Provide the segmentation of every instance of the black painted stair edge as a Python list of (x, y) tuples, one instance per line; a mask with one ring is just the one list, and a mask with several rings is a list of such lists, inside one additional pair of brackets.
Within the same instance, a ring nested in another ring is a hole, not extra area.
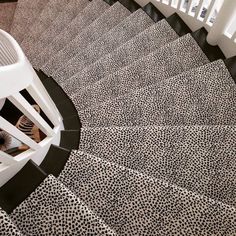
[(79, 148), (80, 132), (77, 130), (65, 130), (61, 131), (60, 147), (65, 148), (70, 150), (73, 149), (77, 149)]
[(0, 0), (0, 4), (3, 3), (9, 3), (18, 2), (18, 0)]
[(228, 58), (224, 60), (224, 62), (228, 70), (235, 82), (236, 82), (236, 56), (235, 56)]
[(46, 156), (40, 166), (40, 168), (46, 172), (47, 174), (51, 174), (55, 176), (56, 177), (58, 177), (61, 172), (64, 168), (65, 164), (66, 164), (69, 157), (70, 157), (71, 151), (67, 149), (63, 148), (53, 145), (52, 144)]
[(104, 1), (111, 6), (117, 2), (119, 0), (102, 0)]
[(141, 7), (138, 3), (133, 0), (117, 0), (124, 6), (132, 13), (136, 11), (141, 8)]
[(47, 176), (47, 174), (38, 166), (32, 161), (31, 160), (26, 163), (26, 164), (19, 172), (4, 185), (0, 188), (0, 207), (4, 210), (9, 214), (27, 198), (44, 180)]
[(157, 22), (165, 18), (165, 16), (151, 3), (149, 3), (142, 8), (147, 14), (154, 22)]
[(210, 45), (207, 41), (207, 37), (208, 33), (206, 29), (203, 27), (198, 30), (191, 33), (192, 36), (196, 41), (202, 50), (211, 62), (212, 62), (219, 59), (225, 59), (225, 57), (223, 53), (219, 47), (218, 46), (214, 46)]
[(189, 33), (192, 33), (192, 31), (182, 19), (177, 13), (175, 13), (170, 16), (166, 18), (166, 20), (173, 29), (180, 37), (185, 35)]
[[(78, 114), (78, 113), (73, 103), (69, 97), (59, 85), (52, 77), (48, 77), (44, 72), (40, 70), (41, 71), (37, 71), (37, 73), (49, 94), (52, 98), (62, 116), (65, 129), (80, 130), (82, 127)], [(73, 123), (70, 122), (74, 121), (73, 122)]]

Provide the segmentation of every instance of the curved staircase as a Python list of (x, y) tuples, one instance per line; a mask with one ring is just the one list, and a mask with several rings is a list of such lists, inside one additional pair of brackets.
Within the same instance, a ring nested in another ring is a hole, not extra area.
[[(18, 42), (56, 106), (62, 118), (64, 128), (60, 134), (60, 144), (51, 146), (45, 158), (38, 165), (31, 160), (12, 178), (0, 188), (0, 235), (77, 235), (141, 235), (236, 236), (236, 71), (236, 57), (225, 57), (219, 46), (211, 46), (207, 41), (208, 32), (204, 27), (192, 32), (177, 13), (165, 17), (151, 2), (142, 7), (133, 0), (20, 0), (16, 1), (0, 1), (0, 27), (11, 34)], [(11, 110), (6, 102), (2, 111)]]

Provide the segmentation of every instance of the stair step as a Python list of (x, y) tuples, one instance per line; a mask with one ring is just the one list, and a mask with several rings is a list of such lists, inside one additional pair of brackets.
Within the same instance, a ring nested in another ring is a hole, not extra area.
[(126, 7), (129, 11), (133, 13), (133, 12), (137, 11), (140, 7), (140, 5), (136, 2), (133, 0), (119, 0), (120, 3)]
[(60, 174), (64, 167), (70, 155), (70, 151), (68, 149), (60, 147), (53, 145), (52, 144), (46, 156), (43, 161), (40, 165), (40, 168), (49, 174), (52, 174), (57, 177)]
[(19, 172), (4, 185), (0, 188), (0, 207), (9, 214), (27, 198), (38, 186), (46, 177), (47, 176), (45, 172), (40, 168), (32, 161), (31, 160), (26, 163), (26, 164)]
[(16, 226), (12, 221), (5, 211), (3, 211), (0, 207), (0, 231), (2, 235), (7, 235), (18, 236), (22, 236), (21, 232), (19, 230)]
[(78, 149), (80, 137), (80, 131), (78, 130), (64, 130), (66, 131), (61, 131), (61, 134), (60, 147), (65, 148), (69, 150), (74, 149)]
[[(235, 116), (236, 109), (235, 98), (236, 94), (235, 84), (223, 61), (219, 60), (205, 65), (187, 72), (178, 75), (167, 80), (162, 81), (157, 84), (140, 89), (113, 100), (108, 101), (90, 109), (79, 112), (79, 116), (83, 127), (126, 126), (157, 125), (232, 125), (236, 123)], [(129, 86), (126, 82), (128, 88)]]
[(169, 24), (176, 32), (179, 36), (183, 36), (187, 34), (192, 32), (191, 30), (181, 18), (177, 13), (174, 13), (174, 14), (167, 18), (166, 19)]
[(70, 96), (78, 91), (82, 90), (86, 87), (119, 70), (133, 63), (139, 59), (146, 56), (150, 53), (155, 51), (178, 38), (178, 36), (165, 20), (161, 20), (161, 21), (151, 26), (130, 40), (126, 43), (122, 45), (109, 54), (102, 57), (94, 63), (88, 66), (82, 71), (76, 74), (68, 80), (60, 84), (66, 93)]
[(27, 54), (27, 52), (31, 50), (37, 42), (40, 37), (47, 29), (56, 18), (67, 6), (68, 3), (69, 5), (70, 0), (50, 0), (48, 4), (46, 6), (42, 11), (40, 15), (37, 19), (35, 23), (31, 26), (29, 31), (26, 37), (24, 37), (23, 42), (22, 40), (21, 46), (26, 54)]
[(27, 55), (28, 59), (32, 62), (35, 57), (48, 45), (49, 45), (56, 36), (61, 33), (62, 30), (67, 27), (70, 22), (79, 14), (83, 11), (90, 2), (87, 0), (71, 0), (70, 2), (65, 8), (52, 23), (43, 33), (33, 47), (29, 48), (28, 52), (27, 50)]
[[(48, 41), (48, 44), (41, 47), (40, 53), (35, 57), (32, 59), (32, 63), (35, 67), (39, 69), (40, 68), (46, 63), (48, 57), (50, 59), (50, 55), (54, 55), (60, 50), (65, 47), (66, 43), (67, 44), (76, 37), (78, 33), (79, 33), (85, 29), (93, 22), (102, 14), (107, 11), (106, 10), (110, 8), (110, 5), (106, 4), (103, 0), (94, 0), (79, 14), (72, 20), (68, 26), (64, 29), (50, 41)], [(45, 53), (43, 52), (47, 52), (46, 55), (47, 53), (46, 59), (43, 55), (41, 58), (41, 53)]]
[(176, 235), (180, 233), (183, 235), (212, 235), (216, 234), (223, 235), (226, 231), (229, 236), (235, 232), (236, 209), (234, 208), (206, 197), (157, 179), (150, 178), (147, 176), (123, 167), (103, 160), (94, 156), (81, 152), (74, 151), (70, 157), (63, 171), (58, 178), (63, 183), (93, 210), (107, 224), (116, 231), (118, 235), (126, 235), (128, 231), (130, 235), (152, 235), (154, 231), (162, 235)]
[(112, 230), (100, 219), (74, 194), (54, 177), (50, 174), (27, 199), (12, 212), (10, 216), (17, 225), (24, 235), (66, 235), (70, 234), (77, 235), (115, 235), (115, 232)]
[(207, 64), (209, 61), (190, 34), (189, 34), (169, 43), (152, 53), (151, 53), (130, 65), (114, 73), (83, 89), (76, 90), (76, 85), (65, 86), (65, 91), (67, 92), (66, 87), (73, 89), (74, 93), (71, 98), (77, 110), (81, 111), (90, 107), (96, 106), (100, 103), (108, 101), (124, 95), (133, 90), (140, 89), (144, 87), (164, 81), (185, 71)]
[(111, 52), (116, 48), (129, 40), (136, 35), (144, 30), (150, 26), (154, 23), (148, 15), (141, 9), (139, 9), (128, 17), (123, 21), (107, 33), (105, 34), (96, 41), (88, 46), (85, 50), (83, 50), (74, 57), (67, 63), (58, 71), (52, 75), (54, 79), (58, 82), (63, 82), (68, 79), (76, 73), (80, 71), (89, 65), (93, 63), (104, 55)]
[(76, 37), (71, 41), (66, 44), (64, 48), (57, 53), (53, 53), (54, 48), (51, 50), (48, 48), (41, 53), (42, 61), (46, 62), (41, 68), (46, 74), (51, 75), (58, 70), (67, 62), (82, 50), (86, 48), (90, 44), (94, 42), (114, 27), (131, 14), (123, 5), (118, 2), (108, 9), (97, 19), (87, 27), (83, 31), (78, 33)]
[(236, 189), (236, 175), (235, 171), (236, 167), (236, 161), (232, 157), (236, 156), (235, 142), (236, 138), (236, 126), (160, 126), (134, 127), (120, 127), (92, 128), (82, 129), (79, 150), (86, 152), (99, 157), (103, 159), (140, 172), (154, 178), (161, 179), (196, 193), (201, 194), (230, 205), (236, 207), (236, 192), (231, 190)]
[(14, 1), (9, 1), (5, 0), (7, 1), (0, 1), (0, 28), (5, 31), (9, 32), (10, 30), (14, 15), (15, 10), (17, 5), (16, 0)]
[[(14, 15), (13, 21), (11, 27), (10, 34), (19, 42), (17, 43), (21, 43), (24, 38), (32, 25), (33, 23), (37, 21), (37, 19), (43, 10), (47, 5), (49, 2), (49, 0), (33, 0), (35, 1), (27, 0), (18, 0), (16, 9)], [(30, 5), (30, 10), (29, 7), (29, 3)]]
[(73, 117), (73, 115), (63, 119), (63, 122), (65, 130), (80, 130), (82, 126), (80, 120), (78, 116), (78, 114), (74, 115)]
[(224, 61), (226, 65), (226, 66), (234, 80), (236, 83), (236, 56), (228, 58)]
[(219, 47), (217, 46), (213, 46), (209, 44), (208, 45), (207, 38), (208, 31), (204, 28), (202, 28), (192, 33), (193, 38), (194, 38), (201, 48), (211, 62), (220, 59), (225, 59), (225, 57), (223, 53)]
[(143, 8), (143, 9), (151, 18), (154, 22), (158, 22), (166, 17), (150, 2), (151, 3), (146, 4)]

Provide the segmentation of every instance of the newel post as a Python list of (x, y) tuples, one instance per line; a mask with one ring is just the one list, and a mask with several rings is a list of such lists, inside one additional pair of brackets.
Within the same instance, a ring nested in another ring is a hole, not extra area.
[(210, 31), (209, 32), (207, 39), (208, 43), (212, 45), (216, 45), (221, 36), (229, 26), (233, 19), (236, 13), (236, 1), (234, 0), (224, 0), (224, 1), (216, 19)]

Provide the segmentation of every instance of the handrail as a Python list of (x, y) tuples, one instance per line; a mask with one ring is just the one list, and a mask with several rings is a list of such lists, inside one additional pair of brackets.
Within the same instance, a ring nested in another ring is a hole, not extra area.
[[(227, 58), (236, 55), (236, 0), (151, 0), (152, 3), (167, 17), (174, 13), (178, 13), (188, 26), (193, 31), (197, 30), (202, 27), (205, 27), (208, 32), (207, 40), (209, 44), (214, 45), (218, 45), (221, 49)], [(150, 2), (149, 0), (136, 0), (136, 2), (143, 6)]]

